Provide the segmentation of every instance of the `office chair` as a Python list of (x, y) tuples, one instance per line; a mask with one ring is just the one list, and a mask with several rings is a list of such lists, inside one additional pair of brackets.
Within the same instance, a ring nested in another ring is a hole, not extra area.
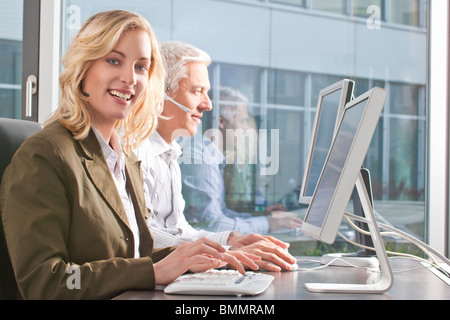
[[(28, 137), (41, 130), (41, 125), (35, 122), (12, 119), (0, 118), (0, 183), (4, 172), (14, 154), (19, 147)], [(2, 223), (2, 219), (0, 219), (0, 300), (14, 300), (20, 297), (6, 244), (5, 236)]]

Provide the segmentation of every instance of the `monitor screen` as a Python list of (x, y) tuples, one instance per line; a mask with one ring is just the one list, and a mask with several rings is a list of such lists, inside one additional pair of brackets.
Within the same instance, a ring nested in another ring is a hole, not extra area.
[(302, 226), (302, 231), (326, 243), (333, 243), (344, 213), (354, 189), (356, 180), (367, 152), (386, 98), (386, 90), (375, 88), (347, 104), (339, 127), (330, 149)]
[(314, 191), (325, 161), (335, 133), (341, 117), (343, 113), (346, 103), (350, 101), (353, 93), (354, 82), (350, 80), (344, 79), (322, 90), (319, 95), (318, 104), (311, 139), (309, 151), (304, 172), (300, 195), (299, 202), (303, 204), (309, 204)]
[(310, 215), (308, 218), (309, 223), (317, 227), (321, 228), (323, 224), (327, 210), (330, 205), (335, 189), (338, 184), (339, 179), (349, 152), (358, 126), (368, 100), (364, 100), (353, 107), (346, 110), (345, 113), (342, 124), (333, 146), (333, 152), (331, 152), (316, 194), (315, 197), (315, 201), (311, 204)]

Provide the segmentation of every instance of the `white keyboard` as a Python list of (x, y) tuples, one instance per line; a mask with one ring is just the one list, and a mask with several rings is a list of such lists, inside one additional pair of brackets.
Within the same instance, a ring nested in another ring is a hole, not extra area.
[(168, 294), (199, 295), (234, 295), (238, 296), (245, 295), (257, 295), (265, 291), (273, 281), (274, 277), (270, 275), (260, 273), (248, 272), (244, 275), (234, 270), (220, 270), (214, 269), (205, 272), (186, 274), (179, 277), (165, 288), (164, 292)]

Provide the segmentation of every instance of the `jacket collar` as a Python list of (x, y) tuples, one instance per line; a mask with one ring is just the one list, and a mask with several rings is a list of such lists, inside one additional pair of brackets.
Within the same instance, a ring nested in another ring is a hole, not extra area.
[[(115, 184), (111, 175), (110, 170), (103, 154), (101, 147), (92, 129), (91, 129), (87, 138), (78, 141), (80, 147), (85, 156), (83, 160), (85, 169), (92, 182), (98, 191), (123, 223), (124, 223), (130, 228), (125, 210)], [(143, 191), (138, 186), (143, 186), (143, 180), (140, 169), (140, 162), (133, 154), (129, 155), (125, 154), (125, 166), (128, 184), (134, 203), (136, 213), (144, 216), (148, 215), (146, 209)]]

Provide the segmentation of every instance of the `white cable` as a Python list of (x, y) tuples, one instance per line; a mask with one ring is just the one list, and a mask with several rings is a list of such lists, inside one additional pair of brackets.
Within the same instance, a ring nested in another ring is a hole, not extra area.
[[(430, 251), (438, 257), (444, 262), (450, 266), (450, 260), (422, 241), (416, 238), (405, 232), (391, 226), (382, 223), (378, 223), (378, 226), (384, 229), (394, 232), (398, 234), (398, 236), (402, 236), (407, 240), (408, 240), (416, 245), (421, 246), (425, 248)], [(351, 218), (362, 222), (368, 223), (368, 221), (367, 220), (363, 218), (347, 212), (345, 214)]]
[[(379, 227), (390, 231), (395, 233), (397, 236), (402, 237), (407, 240), (416, 245), (419, 247), (423, 247), (428, 256), (431, 252), (438, 257), (445, 263), (450, 266), (450, 260), (425, 243), (422, 241), (412, 236), (407, 233), (388, 225), (382, 223), (378, 223)], [(350, 213), (346, 212), (345, 215), (355, 220), (366, 223), (369, 223), (367, 219), (360, 217)]]
[[(398, 252), (386, 251), (387, 254), (399, 256), (417, 260), (423, 262), (430, 264), (434, 265), (427, 260), (416, 256), (411, 254), (401, 253)], [(376, 250), (372, 247), (366, 246), (355, 242), (349, 239), (345, 236), (339, 232), (338, 234), (346, 241), (349, 242), (349, 243), (362, 248), (374, 251)], [(437, 266), (437, 261), (436, 264)]]
[[(430, 251), (445, 263), (450, 266), (450, 260), (422, 241), (412, 236), (407, 233), (386, 224), (377, 222), (378, 226), (383, 229), (389, 230), (391, 232), (379, 232), (383, 236), (396, 236), (409, 241), (419, 248), (429, 257), (434, 261), (432, 262), (411, 254), (388, 251), (385, 252), (388, 254), (398, 256), (390, 258), (406, 258), (420, 261), (439, 269), (443, 269), (438, 265), (438, 261), (433, 256)], [(339, 258), (334, 258), (326, 264), (315, 268), (299, 268), (295, 271), (313, 271), (322, 269), (328, 267), (336, 261), (339, 260), (352, 267), (362, 269), (366, 269), (373, 272), (373, 268), (362, 267), (354, 265), (343, 259)], [(371, 233), (356, 226), (349, 218), (366, 223), (370, 223), (367, 219), (345, 211), (345, 216), (348, 222), (354, 229), (363, 234), (370, 236)], [(363, 245), (355, 242), (349, 239), (341, 233), (337, 233), (346, 241), (356, 246), (370, 250), (375, 251), (375, 248)], [(427, 267), (419, 267), (406, 270), (397, 271), (395, 273), (411, 271)], [(312, 260), (309, 262), (320, 262), (318, 261)]]
[[(350, 266), (351, 267), (359, 269), (366, 269), (367, 271), (374, 272), (381, 272), (379, 271), (381, 270), (372, 268), (357, 266), (350, 263), (348, 261), (341, 258), (334, 258), (326, 264), (318, 267), (312, 268), (299, 268), (294, 271), (314, 271), (322, 269), (328, 267), (338, 260)], [(414, 271), (422, 269), (425, 269), (429, 267), (423, 266), (416, 267), (408, 269), (400, 270), (393, 270), (394, 273), (401, 273)], [(301, 262), (307, 262), (320, 263), (320, 261), (316, 260), (301, 260)], [(399, 256), (397, 257), (391, 257), (388, 259), (399, 259), (403, 258), (412, 259), (409, 257)], [(428, 261), (424, 259), (421, 259), (426, 263), (429, 265), (433, 266), (433, 264)], [(413, 259), (418, 257), (414, 256), (413, 255)]]
[[(349, 266), (355, 268), (361, 269), (365, 269), (369, 270), (369, 268), (360, 266), (354, 265), (345, 260), (338, 257), (333, 259), (326, 264), (322, 265), (318, 267), (312, 268), (300, 268), (300, 267), (294, 271), (314, 271), (322, 269), (328, 267), (334, 263), (334, 262), (339, 260), (339, 261), (343, 262)], [(308, 261), (311, 262), (320, 263), (320, 261), (312, 260)], [(304, 260), (303, 260), (300, 262), (308, 262)]]
[[(345, 217), (347, 221), (354, 229), (363, 234), (366, 235), (371, 236), (370, 232), (367, 231), (360, 228), (356, 225), (350, 219), (347, 215), (347, 212)], [(436, 265), (438, 265), (438, 262), (430, 252), (424, 247), (419, 243), (412, 242), (415, 245), (424, 252), (427, 256), (431, 258), (435, 264)], [(394, 232), (390, 231), (392, 232), (381, 232), (379, 233), (383, 236), (396, 236), (406, 240), (410, 241), (410, 237), (406, 237), (401, 234)], [(401, 255), (407, 257), (417, 257), (410, 255), (406, 254), (402, 254), (394, 252), (386, 252), (392, 255)], [(353, 242), (352, 244), (359, 246), (363, 246)], [(374, 250), (373, 248), (367, 247), (365, 249)], [(428, 260), (422, 259), (426, 262)], [(349, 241), (351, 240), (347, 240), (345, 241)], [(394, 227), (389, 227), (392, 228)]]
[[(423, 266), (415, 267), (415, 268), (400, 270), (394, 272), (398, 273), (413, 271), (423, 269), (428, 269), (429, 267), (422, 265)], [(399, 256), (395, 257), (390, 257), (390, 259), (403, 259), (406, 257)], [(425, 263), (430, 266), (435, 267), (430, 261), (426, 261), (425, 259)], [(405, 258), (407, 259), (411, 259), (407, 257)]]

